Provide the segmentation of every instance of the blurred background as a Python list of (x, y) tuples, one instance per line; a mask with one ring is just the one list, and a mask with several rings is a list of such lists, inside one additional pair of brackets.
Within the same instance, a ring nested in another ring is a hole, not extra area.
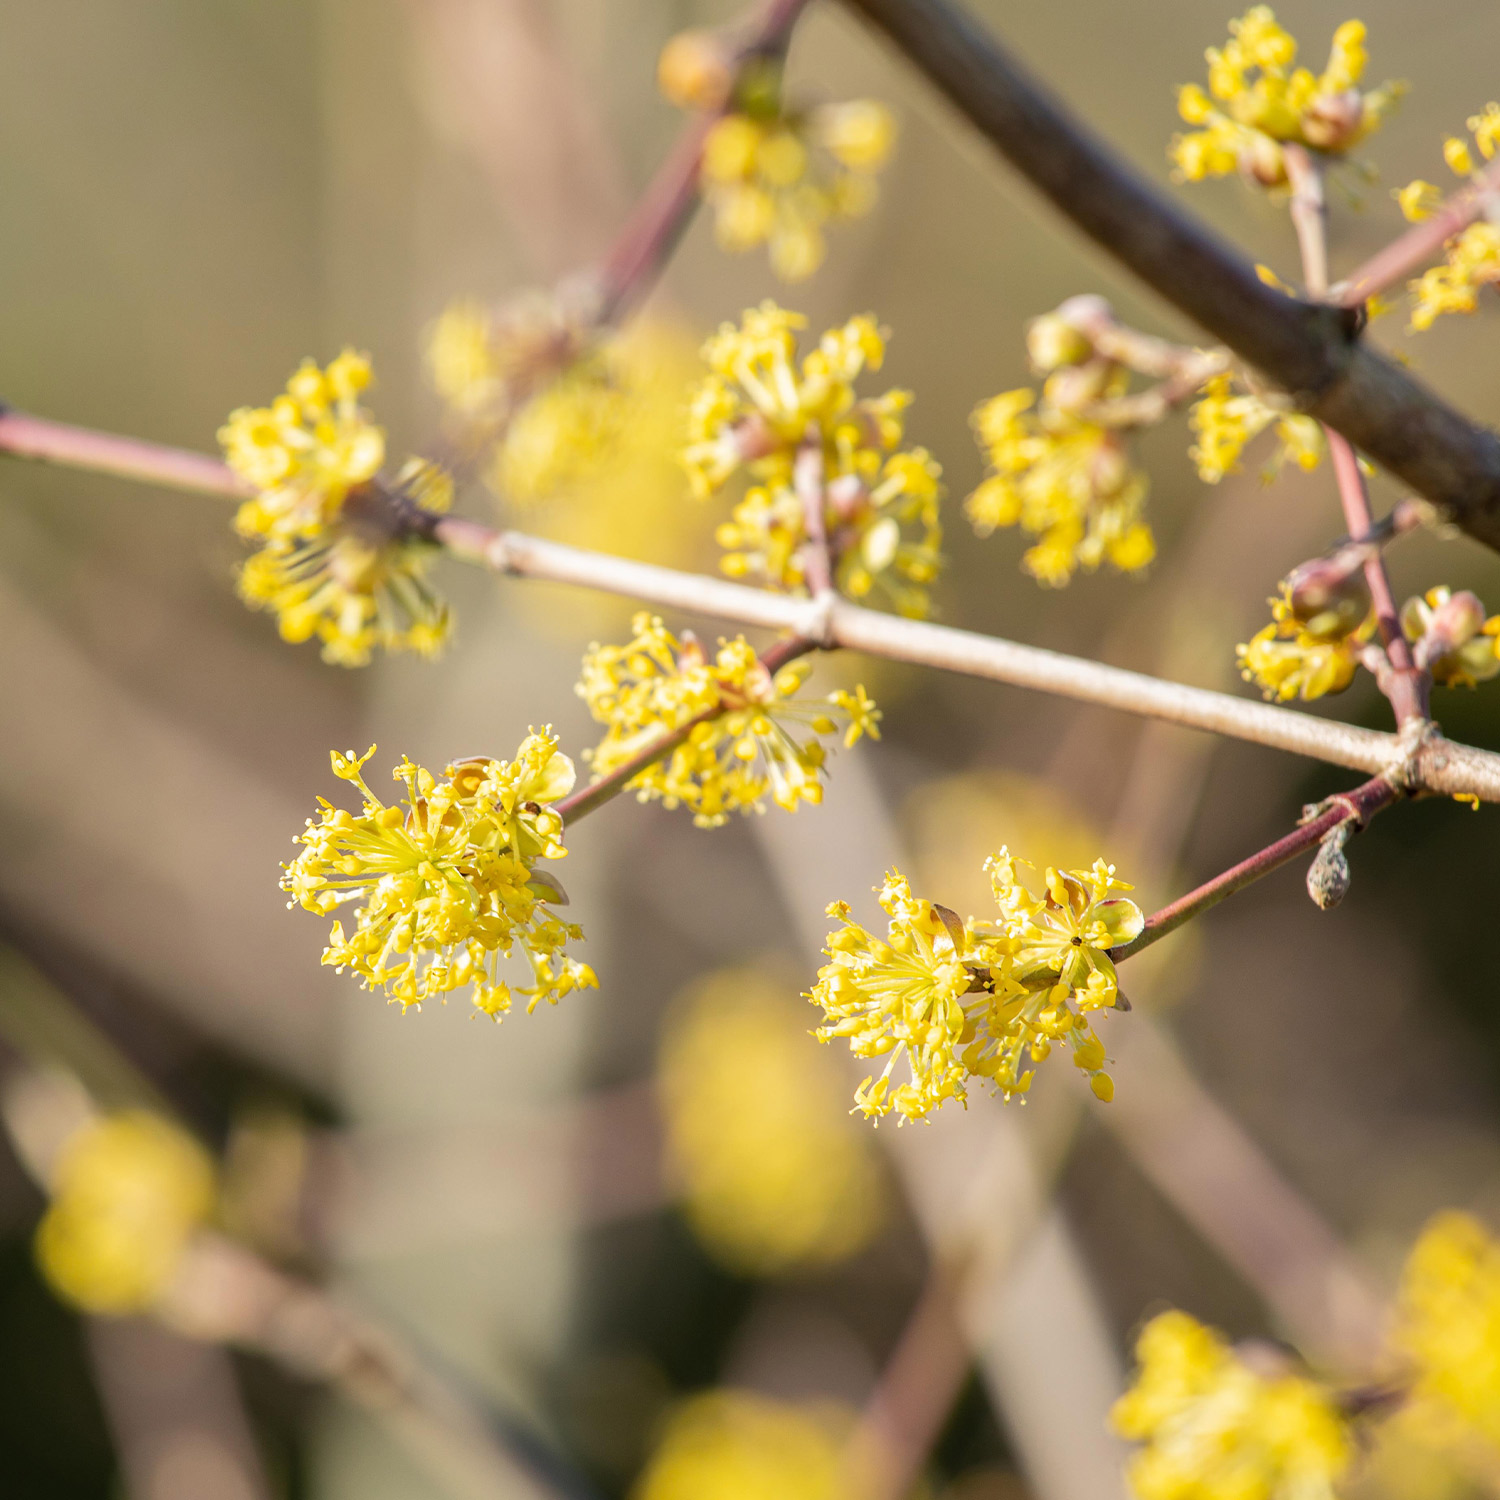
[[(222, 503), (0, 460), (0, 1016), (12, 1074), (70, 1046), (125, 1059), (280, 1212), (264, 1253), (330, 1286), (517, 1433), (555, 1494), (627, 1495), (688, 1396), (724, 1387), (755, 1393), (824, 1434), (882, 1420), (936, 1497), (1081, 1500), (1121, 1494), (1120, 1446), (1103, 1426), (1142, 1316), (1170, 1302), (1239, 1337), (1282, 1337), (1332, 1372), (1367, 1369), (1399, 1261), (1424, 1218), (1445, 1205), (1500, 1219), (1500, 1008), (1488, 964), (1498, 865), (1491, 810), (1429, 804), (1381, 819), (1353, 847), (1350, 899), (1320, 915), (1290, 869), (1226, 905), (1125, 975), (1135, 1014), (1106, 1020), (1117, 1102), (1100, 1106), (1067, 1067), (1043, 1070), (1026, 1110), (980, 1101), (900, 1132), (844, 1119), (857, 1070), (804, 1036), (826, 901), (842, 896), (870, 921), (873, 886), (895, 861), (938, 900), (981, 911), (980, 862), (1004, 841), (1039, 864), (1114, 858), (1149, 908), (1271, 839), (1348, 778), (1283, 756), (982, 683), (870, 662), (820, 662), (815, 683), (864, 682), (886, 711), (884, 739), (836, 757), (826, 805), (699, 832), (685, 815), (618, 801), (571, 834), (567, 882), (602, 987), (496, 1029), (458, 1004), (406, 1016), (318, 964), (324, 923), (285, 910), (276, 872), (317, 795), (335, 796), (327, 751), (380, 744), (378, 763), (511, 753), (529, 724), (554, 723), (575, 756), (595, 735), (571, 683), (590, 639), (624, 639), (628, 606), (445, 566), (459, 631), (444, 659), (331, 668), (235, 600), (236, 544)], [(738, 13), (711, 0), (0, 0), (0, 397), (34, 413), (208, 451), (229, 409), (268, 400), (302, 358), (369, 349), (393, 454), (422, 446), (438, 424), (422, 356), (430, 324), (453, 298), (504, 299), (592, 262), (681, 125), (654, 87), (656, 53), (676, 30)], [(1100, 291), (1137, 327), (1194, 338), (1053, 216), (847, 12), (818, 0), (795, 35), (788, 89), (808, 99), (883, 98), (902, 128), (873, 213), (832, 233), (827, 264), (802, 288), (779, 287), (761, 254), (726, 257), (700, 215), (648, 310), (666, 360), (687, 369), (702, 334), (769, 295), (808, 314), (814, 331), (871, 310), (893, 331), (888, 365), (865, 388), (915, 391), (909, 430), (946, 468), (949, 566), (935, 595), (942, 620), (1237, 692), (1232, 647), (1260, 625), (1276, 579), (1343, 529), (1328, 469), (1260, 484), (1260, 450), (1217, 489), (1196, 480), (1181, 418), (1145, 440), (1160, 558), (1145, 577), (1087, 576), (1048, 592), (1020, 572), (1021, 537), (974, 538), (958, 507), (982, 471), (967, 419), (978, 400), (1026, 382), (1024, 322), (1075, 292)], [(140, 1323), (80, 1318), (40, 1282), (31, 1243), (43, 1202), (8, 1138), (0, 1148), (0, 1490), (6, 1497), (422, 1497), (455, 1494), (378, 1412), (267, 1358), (197, 1349)], [(967, 1), (1140, 170), (1166, 185), (1175, 84), (1197, 79), (1231, 12), (1202, 0)], [(1441, 141), (1492, 96), (1500, 22), (1487, 0), (1367, 0), (1372, 79), (1408, 78), (1411, 95), (1365, 150), (1381, 173), (1333, 195), (1335, 275), (1400, 229), (1389, 188), (1441, 173)], [(691, 503), (672, 468), (647, 463), (513, 518), (526, 528), (683, 566), (713, 568), (715, 511)], [(1373, 333), (1476, 418), (1500, 420), (1500, 354), (1491, 311), (1408, 340), (1395, 313)], [(1231, 180), (1176, 191), (1257, 259), (1295, 279), (1295, 245), (1283, 211)], [(1471, 544), (1418, 537), (1391, 555), (1400, 596), (1446, 581), (1500, 604), (1500, 565)], [(1439, 691), (1435, 713), (1453, 737), (1500, 749), (1500, 695)], [(1278, 10), (1316, 66), (1344, 5), (1304, 0)], [(1385, 728), (1386, 706), (1362, 686), (1328, 711)]]

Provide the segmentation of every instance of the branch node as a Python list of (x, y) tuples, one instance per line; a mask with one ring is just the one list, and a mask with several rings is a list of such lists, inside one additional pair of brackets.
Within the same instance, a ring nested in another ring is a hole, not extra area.
[(812, 643), (821, 649), (833, 649), (838, 643), (835, 632), (834, 619), (839, 597), (836, 591), (830, 587), (821, 590), (808, 602), (800, 620), (793, 629), (797, 636)]

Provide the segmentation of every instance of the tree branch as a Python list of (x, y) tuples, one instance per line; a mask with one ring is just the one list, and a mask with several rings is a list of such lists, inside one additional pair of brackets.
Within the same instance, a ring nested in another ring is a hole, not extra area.
[[(879, 613), (838, 599), (808, 600), (651, 565), (494, 528), (468, 518), (408, 513), (405, 519), (456, 558), (505, 574), (567, 583), (749, 626), (783, 630), (830, 645), (1019, 686), (1232, 737), (1376, 775), (1404, 758), (1404, 746), (1397, 736), (1154, 677), (999, 638)], [(219, 460), (10, 413), (0, 418), (0, 451), (231, 497), (247, 493), (235, 476)], [(1408, 783), (1415, 789), (1500, 803), (1500, 754), (1435, 737), (1423, 743), (1407, 764)], [(13, 436), (39, 427), (49, 435), (45, 445), (23, 443)]]
[(1262, 283), (1247, 260), (1144, 181), (1023, 71), (988, 32), (949, 0), (845, 0), (884, 32), (970, 122), (1072, 222), (1178, 309), (1291, 394), (1298, 408), (1335, 428), (1477, 540), (1500, 551), (1500, 436), (1471, 422), (1389, 360), (1357, 339), (1359, 320), (1346, 308), (1296, 300)]

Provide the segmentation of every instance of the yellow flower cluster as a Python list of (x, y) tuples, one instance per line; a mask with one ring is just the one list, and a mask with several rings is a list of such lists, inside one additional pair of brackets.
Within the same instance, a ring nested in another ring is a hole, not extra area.
[(1298, 413), (1278, 410), (1253, 392), (1235, 393), (1233, 376), (1226, 371), (1211, 378), (1204, 387), (1202, 395), (1192, 408), (1189, 420), (1197, 441), (1189, 452), (1204, 483), (1216, 483), (1237, 470), (1244, 447), (1273, 424), (1280, 443), (1262, 478), (1269, 480), (1290, 460), (1303, 470), (1316, 469), (1324, 450), (1322, 431), (1315, 419)]
[(1500, 674), (1500, 616), (1486, 618), (1483, 603), (1470, 591), (1455, 592), (1446, 586), (1439, 586), (1407, 601), (1401, 612), (1402, 631), (1413, 644), (1418, 664), (1429, 669), (1437, 686), (1474, 686)]
[(895, 138), (895, 123), (888, 109), (874, 100), (820, 105), (804, 113), (741, 111), (727, 113), (713, 124), (704, 143), (700, 181), (704, 198), (714, 212), (717, 241), (725, 251), (742, 252), (767, 243), (773, 270), (786, 282), (801, 281), (815, 272), (825, 257), (825, 228), (830, 221), (865, 215), (876, 200), (875, 176), (888, 158)]
[[(1058, 405), (1049, 395), (1055, 377), (1049, 380), (1038, 407), (1034, 391), (1024, 388), (1003, 393), (982, 404), (972, 416), (976, 434), (994, 472), (970, 495), (964, 508), (979, 535), (1016, 524), (1040, 539), (1024, 556), (1023, 566), (1045, 585), (1064, 586), (1080, 566), (1092, 572), (1105, 561), (1124, 572), (1136, 571), (1150, 564), (1156, 553), (1151, 527), (1142, 519), (1149, 481), (1132, 460), (1125, 434)], [(1121, 367), (1113, 368), (1097, 394), (1103, 401), (1124, 395), (1130, 375)]]
[(554, 879), (533, 867), (538, 860), (563, 858), (562, 820), (551, 806), (574, 785), (574, 769), (549, 729), (528, 735), (513, 761), (474, 759), (453, 764), (442, 781), (404, 759), (392, 775), (406, 787), (405, 805), (385, 806), (366, 785), (360, 770), (374, 752), (331, 756), (333, 772), (363, 793), (363, 807), (357, 816), (322, 800), (320, 816), (296, 839), (306, 847), (284, 870), (281, 886), (305, 909), (324, 916), (350, 901), (361, 901), (350, 936), (335, 923), (322, 962), (353, 970), (369, 989), (380, 988), (403, 1007), (470, 986), (475, 1007), (498, 1019), (510, 1008), (512, 989), (499, 975), (500, 960), (518, 946), (530, 966), (531, 984), (517, 987), (531, 1008), (597, 982), (591, 968), (563, 954), (566, 941), (582, 939), (581, 928), (558, 919), (547, 907), (567, 900)]
[[(578, 691), (596, 720), (608, 726), (603, 740), (588, 756), (595, 782), (619, 769), (664, 735), (702, 719), (670, 754), (647, 766), (626, 785), (642, 802), (658, 800), (668, 807), (686, 806), (699, 827), (721, 826), (733, 812), (762, 811), (767, 797), (787, 811), (822, 800), (821, 774), (827, 752), (818, 737), (837, 734), (841, 721), (846, 748), (866, 734), (878, 739), (879, 711), (860, 686), (852, 692), (840, 689), (821, 701), (795, 698), (812, 667), (803, 659), (770, 673), (743, 637), (722, 641), (712, 660), (692, 636), (675, 637), (658, 618), (642, 612), (633, 619), (633, 638), (623, 646), (593, 644), (585, 656)], [(791, 726), (804, 728), (808, 738), (798, 739)]]
[(1334, 1486), (1348, 1468), (1354, 1451), (1347, 1420), (1326, 1388), (1295, 1372), (1260, 1373), (1230, 1348), (1216, 1332), (1175, 1309), (1153, 1317), (1138, 1336), (1136, 1381), (1112, 1409), (1112, 1424), (1122, 1436), (1145, 1445), (1132, 1457), (1127, 1476), (1137, 1500), (1334, 1500)]
[[(1447, 241), (1444, 265), (1430, 269), (1409, 284), (1414, 298), (1411, 326), (1416, 331), (1430, 328), (1439, 316), (1451, 313), (1474, 313), (1480, 288), (1500, 285), (1500, 226), (1483, 218)], [(1413, 222), (1427, 218), (1441, 204), (1442, 194), (1435, 186), (1418, 178), (1395, 192), (1403, 214)], [(1490, 102), (1480, 114), (1470, 117), (1466, 123), (1483, 158), (1490, 161), (1500, 147), (1500, 104)], [(1445, 141), (1444, 158), (1450, 169), (1461, 178), (1472, 179), (1477, 175), (1475, 162), (1468, 143), (1455, 136)]]
[(1363, 94), (1357, 87), (1367, 63), (1364, 22), (1347, 20), (1335, 32), (1327, 66), (1319, 76), (1304, 67), (1293, 67), (1298, 43), (1277, 23), (1270, 7), (1257, 4), (1230, 25), (1231, 37), (1223, 48), (1208, 48), (1208, 91), (1197, 85), (1184, 85), (1178, 92), (1178, 113), (1194, 130), (1175, 136), (1168, 151), (1182, 179), (1197, 181), (1238, 171), (1267, 187), (1287, 182), (1283, 144), (1295, 142), (1327, 155), (1342, 155), (1373, 131), (1405, 90), (1405, 85), (1390, 82)]
[(184, 1131), (148, 1111), (129, 1111), (91, 1121), (63, 1145), (50, 1186), (53, 1199), (37, 1231), (36, 1250), (39, 1264), (49, 1283), (70, 1302), (90, 1313), (121, 1315), (148, 1309), (166, 1289), (191, 1234), (210, 1216), (215, 1198), (215, 1173), (207, 1154)]
[(702, 351), (711, 371), (692, 399), (684, 461), (694, 496), (707, 499), (742, 469), (754, 483), (716, 534), (727, 552), (720, 565), (732, 577), (752, 576), (782, 590), (807, 587), (807, 514), (794, 480), (797, 463), (811, 460), (822, 499), (822, 519), (837, 587), (856, 600), (882, 592), (900, 613), (918, 618), (929, 611), (928, 587), (940, 569), (940, 467), (924, 448), (901, 449), (909, 393), (895, 389), (875, 398), (857, 397), (853, 384), (864, 370), (881, 368), (886, 338), (872, 317), (862, 316), (824, 334), (817, 347), (796, 364), (796, 332), (807, 320), (770, 302), (746, 312), (739, 327), (725, 323)]
[[(964, 1101), (969, 1077), (987, 1078), (1007, 1099), (1027, 1092), (1034, 1076), (1024, 1063), (1045, 1060), (1055, 1043), (1066, 1042), (1100, 1100), (1110, 1100), (1114, 1085), (1104, 1070), (1105, 1050), (1086, 1016), (1117, 1003), (1118, 985), (1109, 949), (1137, 937), (1145, 922), (1137, 905), (1115, 893), (1130, 889), (1102, 859), (1090, 870), (1046, 870), (1046, 896), (1037, 899), (1018, 878), (1018, 861), (1004, 848), (987, 863), (1000, 920), (962, 922), (955, 914), (913, 894), (907, 879), (892, 870), (878, 896), (890, 920), (883, 940), (850, 919), (848, 904), (835, 901), (827, 911), (844, 925), (827, 939), (828, 958), (808, 999), (825, 1011), (826, 1023), (816, 1033), (822, 1042), (846, 1036), (856, 1057), (888, 1056), (879, 1078), (866, 1078), (856, 1093), (856, 1105), (867, 1117), (897, 1113), (905, 1120), (922, 1119), (950, 1099)], [(904, 1054), (910, 1078), (892, 1087), (893, 1070)]]
[(717, 1258), (739, 1274), (773, 1274), (796, 1266), (833, 1264), (864, 1248), (882, 1223), (883, 1180), (868, 1147), (845, 1114), (842, 1084), (824, 1055), (807, 1047), (805, 1026), (787, 1003), (788, 994), (762, 971), (736, 970), (712, 974), (693, 988), (669, 1019), (658, 1075), (671, 1156), (684, 1190), (683, 1208), (697, 1235)]
[[(257, 491), (238, 511), (235, 526), (242, 536), (262, 543), (240, 572), (239, 591), (247, 604), (276, 614), (282, 637), (295, 643), (318, 637), (325, 661), (350, 667), (366, 664), (377, 647), (434, 654), (452, 626), (447, 609), (424, 577), (432, 549), (423, 541), (393, 534), (392, 519), (359, 502), (385, 461), (385, 436), (358, 402), (372, 377), (368, 359), (347, 350), (323, 370), (305, 361), (270, 407), (235, 410), (219, 434), (229, 466)], [(452, 483), (434, 467), (414, 461), (396, 481), (414, 505), (433, 514), (448, 508)]]
[(1448, 1211), (1433, 1218), (1415, 1244), (1402, 1274), (1395, 1346), (1412, 1364), (1414, 1375), (1412, 1394), (1424, 1416), (1434, 1419), (1439, 1426), (1475, 1434), (1493, 1444), (1500, 1444), (1500, 1246), (1471, 1215)]
[(1260, 687), (1267, 698), (1311, 700), (1347, 689), (1360, 662), (1361, 649), (1375, 635), (1376, 619), (1361, 573), (1355, 572), (1329, 597), (1303, 598), (1290, 580), (1284, 581), (1278, 596), (1269, 601), (1274, 621), (1235, 649), (1242, 677)]
[(705, 1392), (686, 1400), (670, 1417), (657, 1449), (632, 1493), (632, 1500), (854, 1500), (846, 1471), (845, 1445), (853, 1424), (849, 1413), (832, 1406), (798, 1406), (742, 1390), (722, 1389)]

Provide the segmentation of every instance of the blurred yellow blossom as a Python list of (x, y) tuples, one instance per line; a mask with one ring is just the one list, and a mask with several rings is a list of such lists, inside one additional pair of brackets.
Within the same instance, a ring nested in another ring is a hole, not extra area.
[(1413, 1367), (1412, 1400), (1424, 1418), (1458, 1437), (1472, 1434), (1500, 1446), (1500, 1245), (1475, 1217), (1451, 1210), (1438, 1215), (1428, 1223), (1411, 1251), (1402, 1275), (1394, 1344)]
[(940, 467), (924, 448), (901, 449), (909, 392), (893, 390), (874, 398), (856, 396), (853, 384), (864, 370), (881, 368), (887, 335), (866, 315), (824, 334), (817, 347), (796, 364), (796, 334), (807, 320), (768, 302), (745, 313), (741, 325), (723, 324), (702, 351), (711, 371), (692, 398), (684, 461), (694, 496), (707, 499), (743, 470), (754, 483), (716, 534), (727, 553), (720, 566), (732, 577), (751, 577), (786, 590), (807, 587), (807, 516), (793, 476), (800, 455), (813, 461), (835, 584), (856, 600), (882, 592), (901, 614), (920, 617), (929, 610), (928, 588), (941, 566)]
[(1335, 32), (1327, 65), (1321, 75), (1294, 65), (1298, 43), (1277, 23), (1271, 7), (1257, 4), (1230, 25), (1230, 37), (1224, 47), (1207, 49), (1208, 91), (1193, 83), (1179, 89), (1178, 110), (1185, 123), (1198, 128), (1174, 137), (1169, 152), (1179, 175), (1190, 182), (1237, 171), (1266, 186), (1279, 186), (1287, 181), (1282, 145), (1293, 141), (1327, 155), (1342, 155), (1373, 131), (1405, 90), (1405, 84), (1389, 82), (1362, 94), (1358, 87), (1367, 62), (1364, 22), (1347, 20)]
[(1179, 1310), (1156, 1315), (1141, 1331), (1136, 1348), (1138, 1367), (1133, 1385), (1114, 1406), (1111, 1419), (1117, 1433), (1144, 1445), (1131, 1460), (1126, 1474), (1137, 1500), (1333, 1500), (1335, 1485), (1348, 1468), (1354, 1452), (1348, 1422), (1330, 1391), (1310, 1378), (1285, 1370), (1263, 1373), (1251, 1366), (1214, 1331)]
[(139, 1109), (100, 1118), (82, 1127), (62, 1146), (50, 1186), (52, 1200), (37, 1231), (36, 1256), (49, 1283), (64, 1297), (87, 1312), (119, 1315), (140, 1311), (152, 1305), (166, 1288), (189, 1237), (211, 1214), (215, 1193), (214, 1169), (208, 1156), (189, 1135), (159, 1116)]
[[(413, 651), (428, 658), (437, 654), (450, 635), (452, 622), (447, 604), (434, 590), (426, 577), (437, 550), (422, 539), (390, 536), (389, 528), (355, 510), (339, 526), (299, 538), (274, 537), (242, 564), (236, 583), (241, 598), (252, 608), (274, 612), (282, 638), (296, 644), (315, 637), (321, 642), (323, 659), (333, 665), (366, 666), (376, 648)], [(445, 472), (414, 459), (398, 478), (397, 488), (422, 509), (435, 515), (450, 508), (452, 484)]]
[[(720, 826), (734, 812), (762, 811), (767, 797), (788, 811), (822, 800), (821, 774), (827, 752), (820, 739), (842, 732), (846, 749), (866, 734), (878, 738), (879, 711), (860, 686), (852, 692), (840, 689), (822, 699), (799, 700), (796, 695), (812, 669), (806, 659), (791, 662), (772, 675), (743, 637), (723, 641), (711, 659), (693, 636), (675, 637), (658, 618), (642, 611), (633, 619), (633, 639), (623, 646), (592, 645), (584, 659), (578, 691), (596, 720), (608, 726), (604, 739), (587, 757), (596, 781), (623, 766), (659, 737), (708, 714), (672, 752), (643, 770), (627, 784), (640, 801), (660, 800), (668, 807), (687, 806), (699, 827)], [(807, 734), (801, 740), (791, 731), (795, 725)]]
[[(323, 371), (309, 360), (289, 379), (287, 391), (268, 408), (236, 410), (219, 434), (230, 467), (258, 490), (235, 515), (238, 532), (263, 543), (238, 572), (238, 592), (247, 605), (275, 613), (283, 639), (298, 643), (317, 637), (326, 662), (347, 666), (367, 665), (376, 647), (434, 655), (452, 629), (448, 608), (426, 580), (433, 547), (398, 527), (388, 505), (371, 503), (369, 488), (385, 459), (385, 435), (358, 403), (372, 376), (367, 358), (346, 350)], [(434, 465), (412, 459), (396, 478), (395, 487), (416, 511), (438, 515), (451, 505), (452, 480)]]
[(825, 257), (824, 229), (830, 222), (868, 213), (876, 198), (875, 178), (889, 155), (895, 140), (896, 124), (887, 107), (871, 99), (819, 105), (804, 112), (754, 108), (727, 113), (712, 124), (704, 143), (700, 181), (704, 198), (714, 214), (716, 236), (722, 249), (739, 253), (767, 243), (774, 272), (786, 282), (800, 281), (814, 273)]
[(1226, 371), (1209, 379), (1188, 418), (1197, 440), (1189, 452), (1204, 483), (1216, 483), (1237, 470), (1244, 447), (1273, 423), (1280, 444), (1262, 476), (1269, 481), (1289, 460), (1305, 471), (1316, 468), (1325, 449), (1321, 429), (1314, 418), (1276, 408), (1254, 392), (1235, 393), (1233, 376)]
[[(1475, 312), (1480, 289), (1500, 285), (1500, 226), (1483, 217), (1449, 238), (1444, 246), (1445, 264), (1431, 268), (1408, 284), (1414, 300), (1410, 327), (1417, 331), (1429, 329), (1442, 314)], [(1442, 204), (1442, 195), (1436, 187), (1418, 178), (1395, 193), (1403, 214), (1411, 221), (1426, 219)], [(1481, 156), (1489, 162), (1500, 148), (1500, 104), (1492, 102), (1466, 122)], [(1468, 143), (1457, 136), (1446, 139), (1443, 152), (1445, 163), (1457, 176), (1483, 184)]]
[(792, 996), (763, 971), (748, 969), (716, 972), (693, 986), (668, 1017), (658, 1076), (671, 1155), (683, 1185), (685, 1214), (704, 1244), (732, 1270), (767, 1275), (799, 1265), (836, 1263), (864, 1248), (879, 1228), (883, 1214), (883, 1179), (866, 1143), (851, 1126), (844, 1108), (844, 1085), (824, 1054), (809, 1046), (805, 1023), (788, 1001)]
[(1376, 616), (1361, 571), (1356, 570), (1338, 587), (1332, 600), (1315, 598), (1307, 605), (1294, 585), (1297, 574), (1284, 581), (1277, 596), (1269, 601), (1274, 621), (1235, 649), (1242, 677), (1260, 687), (1267, 698), (1285, 701), (1296, 698), (1311, 700), (1346, 689), (1352, 681), (1363, 649), (1376, 633)]
[(853, 1426), (853, 1414), (835, 1405), (794, 1405), (744, 1390), (718, 1389), (696, 1395), (683, 1402), (670, 1417), (654, 1454), (631, 1492), (631, 1500), (855, 1500), (846, 1470), (845, 1445)]
[[(848, 905), (836, 901), (827, 911), (844, 925), (827, 939), (828, 962), (808, 998), (826, 1012), (819, 1040), (847, 1037), (857, 1057), (889, 1056), (880, 1077), (866, 1079), (856, 1094), (856, 1106), (869, 1117), (896, 1112), (905, 1120), (922, 1118), (951, 1098), (964, 1101), (969, 1077), (988, 1079), (1007, 1098), (1028, 1092), (1033, 1074), (1022, 1067), (1046, 1059), (1055, 1043), (1066, 1042), (1099, 1099), (1113, 1097), (1103, 1046), (1086, 1018), (1088, 1012), (1115, 1005), (1119, 993), (1108, 949), (1137, 937), (1144, 923), (1139, 908), (1116, 893), (1129, 889), (1102, 860), (1090, 870), (1046, 870), (1046, 897), (1036, 899), (1017, 878), (1018, 862), (1004, 848), (987, 863), (1000, 920), (962, 922), (954, 912), (914, 895), (907, 880), (894, 870), (887, 875), (879, 900), (890, 920), (884, 941), (851, 920)], [(893, 1069), (904, 1056), (911, 1079), (892, 1086)]]
[(341, 922), (334, 925), (322, 962), (358, 973), (367, 988), (381, 988), (404, 1007), (471, 986), (475, 1007), (498, 1019), (510, 1008), (512, 989), (500, 976), (500, 960), (518, 946), (529, 966), (531, 983), (515, 987), (532, 1009), (544, 998), (551, 1004), (572, 990), (598, 984), (591, 968), (563, 954), (565, 943), (582, 939), (581, 929), (556, 917), (547, 906), (567, 900), (553, 877), (533, 868), (537, 860), (565, 857), (561, 819), (551, 806), (573, 788), (575, 770), (549, 729), (529, 734), (512, 762), (480, 758), (456, 762), (442, 781), (404, 759), (392, 774), (406, 789), (405, 806), (385, 806), (363, 781), (361, 767), (375, 752), (331, 756), (334, 774), (360, 789), (364, 803), (358, 816), (320, 800), (321, 812), (296, 839), (306, 847), (284, 870), (281, 885), (303, 908), (324, 916), (349, 902), (362, 901), (347, 939)]
[(1436, 685), (1473, 687), (1500, 674), (1500, 616), (1486, 617), (1484, 605), (1473, 593), (1439, 586), (1407, 601), (1400, 612), (1403, 632), (1413, 644), (1417, 664), (1430, 670)]
[[(1063, 586), (1080, 566), (1092, 572), (1106, 561), (1121, 571), (1137, 571), (1155, 558), (1155, 540), (1143, 514), (1149, 481), (1130, 455), (1126, 433), (1061, 406), (1050, 398), (1056, 377), (1049, 381), (1039, 406), (1034, 391), (1024, 388), (1003, 393), (981, 404), (971, 420), (992, 472), (964, 503), (966, 512), (980, 536), (1016, 524), (1040, 540), (1024, 555), (1023, 566), (1044, 585)], [(1097, 394), (1102, 401), (1125, 395), (1129, 372), (1118, 366), (1109, 369)]]

